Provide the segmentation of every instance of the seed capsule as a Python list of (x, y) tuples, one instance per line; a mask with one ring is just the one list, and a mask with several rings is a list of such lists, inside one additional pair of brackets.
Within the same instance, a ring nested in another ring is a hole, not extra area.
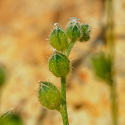
[(0, 117), (0, 125), (24, 125), (20, 117), (19, 116), (19, 115), (13, 113), (11, 109), (10, 111), (7, 112)]
[(87, 24), (82, 24), (81, 27), (81, 33), (80, 42), (87, 41), (90, 39), (90, 26)]
[(101, 52), (101, 53), (98, 54), (91, 57), (91, 66), (97, 77), (105, 81), (111, 85), (112, 84), (111, 80), (112, 82), (112, 73), (111, 75), (112, 62), (111, 58), (108, 54), (107, 56), (106, 54)]
[(77, 40), (80, 36), (80, 23), (79, 23), (77, 18), (74, 17), (70, 18), (72, 20), (68, 23), (66, 31), (67, 35), (70, 39)]
[(50, 36), (50, 43), (52, 46), (53, 47), (57, 50), (59, 51), (63, 51), (67, 49), (68, 45), (68, 40), (66, 35), (62, 28), (60, 28), (56, 23), (56, 26), (52, 32)]
[(70, 69), (70, 62), (66, 56), (60, 53), (56, 52), (52, 55), (52, 56), (49, 61), (49, 68), (52, 73), (56, 76), (59, 77), (63, 77), (67, 75), (69, 73)]
[(10, 109), (9, 111), (3, 114), (0, 118), (1, 119), (6, 119), (10, 118), (13, 114), (13, 109)]
[(53, 110), (57, 109), (55, 110), (60, 110), (61, 102), (61, 96), (60, 91), (56, 88), (57, 87), (52, 84), (53, 83), (47, 82), (40, 82), (40, 85), (38, 93), (38, 97), (41, 104), (45, 107), (49, 109)]

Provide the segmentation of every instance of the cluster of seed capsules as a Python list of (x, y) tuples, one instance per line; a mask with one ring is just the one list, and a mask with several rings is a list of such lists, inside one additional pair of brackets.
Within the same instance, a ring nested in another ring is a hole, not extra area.
[[(52, 47), (56, 50), (53, 54), (49, 61), (49, 69), (52, 73), (53, 74), (57, 77), (66, 77), (70, 71), (70, 62), (68, 58), (68, 55), (66, 55), (66, 51), (70, 48), (70, 43), (73, 42), (75, 43), (77, 41), (84, 42), (89, 40), (90, 38), (90, 26), (87, 24), (80, 24), (79, 19), (72, 17), (70, 22), (67, 24), (66, 31), (65, 31), (60, 27), (58, 23), (54, 23), (55, 27), (51, 33), (50, 36), (50, 43)], [(60, 92), (52, 83), (48, 82), (41, 82), (39, 90), (38, 95), (40, 101), (43, 106), (49, 109), (55, 109), (59, 110), (61, 103), (61, 96)], [(68, 42), (70, 38), (70, 40), (72, 41)]]
[(75, 42), (78, 41), (82, 42), (84, 41), (88, 41), (90, 37), (90, 28), (88, 24), (80, 24), (80, 22), (75, 18), (71, 18), (71, 20), (68, 24), (66, 29), (66, 33), (57, 23), (55, 24), (56, 26), (52, 32), (50, 36), (50, 44), (51, 44), (53, 48), (54, 48), (59, 52), (54, 52), (53, 56), (50, 58), (49, 63), (49, 68), (52, 73), (56, 76), (59, 77), (63, 77), (67, 75), (69, 73), (70, 69), (69, 61), (67, 57), (66, 55), (65, 57), (65, 52), (67, 49), (69, 44), (68, 41), (68, 37)]

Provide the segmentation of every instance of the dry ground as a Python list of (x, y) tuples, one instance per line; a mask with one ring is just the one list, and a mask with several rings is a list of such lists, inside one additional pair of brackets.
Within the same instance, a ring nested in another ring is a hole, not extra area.
[[(47, 40), (55, 22), (59, 22), (64, 29), (70, 17), (78, 17), (82, 23), (88, 23), (92, 28), (91, 36), (91, 40), (87, 43), (77, 43), (73, 49), (70, 59), (76, 60), (90, 49), (90, 46), (100, 33), (102, 24), (105, 23), (104, 15), (103, 0), (35, 0), (0, 0), (0, 61), (6, 68), (8, 76), (6, 84), (3, 89), (2, 94), (2, 104), (1, 108), (2, 112), (6, 112), (8, 110), (13, 107), (15, 112), (18, 112), (21, 116), (25, 123), (25, 125), (62, 125), (61, 117), (59, 113), (55, 111), (47, 110), (41, 106), (38, 100), (37, 96), (38, 86), (39, 88), (38, 80), (46, 81), (50, 81), (56, 85), (60, 90), (60, 82), (59, 78), (55, 78), (49, 71), (48, 66), (48, 59), (52, 54), (53, 48), (49, 45), (49, 41)], [(67, 102), (68, 106), (69, 120), (71, 125), (111, 125), (110, 102), (110, 96), (109, 89), (108, 85), (96, 79), (89, 66), (88, 60), (90, 59), (88, 55), (77, 68), (68, 77), (67, 94)], [(115, 63), (116, 67), (116, 77), (118, 97), (119, 109), (119, 125), (125, 125), (125, 57), (125, 30), (124, 32), (125, 24), (125, 18), (124, 14), (125, 10), (125, 0), (114, 0), (115, 16), (114, 15), (115, 27), (116, 57)], [(91, 52), (96, 52), (102, 49), (104, 50), (105, 48), (102, 44), (98, 44)]]

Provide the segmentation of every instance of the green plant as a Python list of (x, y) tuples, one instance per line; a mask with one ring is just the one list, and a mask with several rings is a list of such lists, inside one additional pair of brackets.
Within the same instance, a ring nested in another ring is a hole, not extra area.
[[(24, 125), (19, 115), (17, 114), (15, 114), (13, 113), (13, 109), (11, 108), (10, 110), (0, 116), (0, 125)], [(1, 96), (2, 92), (1, 92), (3, 88), (6, 81), (7, 76), (6, 71), (4, 67), (4, 65), (3, 67), (0, 63), (0, 109), (1, 107)], [(1, 115), (1, 111), (0, 113)]]
[(6, 74), (4, 66), (0, 64), (0, 115), (1, 113), (1, 102), (2, 90), (6, 80)]
[(6, 79), (6, 76), (5, 71), (2, 65), (0, 63), (0, 90), (1, 88), (4, 84)]
[(13, 113), (12, 109), (9, 110), (9, 111), (3, 114), (0, 118), (0, 125), (23, 125), (23, 123), (19, 116), (18, 115)]
[(98, 53), (100, 54), (97, 54), (91, 57), (91, 63), (93, 70), (98, 78), (106, 82), (108, 86), (109, 84), (110, 88), (110, 91), (111, 95), (110, 93), (111, 103), (112, 113), (113, 125), (117, 125), (117, 103), (116, 88), (116, 84), (114, 80), (114, 76), (112, 71), (113, 67), (113, 64), (111, 55), (103, 53)]
[[(73, 46), (76, 42), (76, 41), (85, 42), (83, 41), (88, 41), (90, 37), (90, 26), (86, 24), (80, 24), (79, 20), (77, 18), (73, 17), (72, 17), (70, 22), (69, 22), (65, 32), (56, 22), (55, 27), (50, 36), (50, 43), (54, 49), (56, 49), (49, 61), (49, 68), (50, 70), (55, 76), (60, 78), (61, 80), (61, 93), (52, 83), (48, 82), (41, 82), (40, 80), (40, 85), (38, 93), (38, 97), (41, 104), (45, 107), (52, 110), (56, 110), (60, 112), (62, 116), (63, 124), (65, 125), (69, 125), (68, 118), (66, 100), (66, 78), (69, 73), (71, 68), (70, 61), (68, 58), (69, 55)], [(70, 41), (68, 44), (68, 39), (70, 39)]]
[(107, 46), (107, 52), (98, 54), (92, 58), (92, 65), (95, 73), (97, 77), (98, 77), (107, 83), (110, 87), (110, 93), (111, 107), (112, 123), (114, 125), (118, 125), (118, 106), (117, 97), (117, 93), (116, 88), (117, 90), (117, 85), (115, 79), (115, 69), (114, 65), (115, 57), (115, 42), (114, 25), (114, 13), (113, 4), (113, 0), (105, 0), (104, 2), (106, 14), (106, 18), (107, 22), (106, 23), (105, 38)]

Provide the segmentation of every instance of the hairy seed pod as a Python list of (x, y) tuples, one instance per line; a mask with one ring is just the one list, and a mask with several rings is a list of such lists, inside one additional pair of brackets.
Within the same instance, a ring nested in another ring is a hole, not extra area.
[(38, 93), (38, 97), (41, 104), (45, 107), (52, 110), (60, 110), (61, 102), (61, 96), (60, 91), (56, 88), (57, 87), (52, 84), (53, 83), (47, 82), (40, 82), (40, 85)]
[(67, 76), (68, 72), (69, 74), (70, 68), (70, 62), (66, 56), (60, 53), (56, 52), (52, 55), (52, 56), (49, 61), (49, 68), (52, 73), (56, 76), (59, 77), (63, 77)]
[(57, 50), (59, 51), (63, 51), (67, 49), (68, 45), (68, 39), (65, 33), (62, 28), (60, 28), (56, 23), (56, 26), (52, 32), (50, 36), (50, 43), (52, 46), (53, 47)]
[(82, 24), (81, 27), (81, 36), (79, 41), (81, 42), (86, 41), (88, 41), (90, 38), (90, 26), (87, 24)]
[(13, 109), (11, 108), (8, 112), (4, 113), (0, 118), (1, 119), (6, 119), (10, 118), (13, 114)]
[(77, 18), (73, 17), (72, 17), (70, 22), (68, 23), (66, 31), (68, 37), (73, 40), (77, 40), (80, 36), (80, 23), (79, 23)]
[(12, 110), (11, 108), (11, 110), (7, 112), (0, 117), (0, 125), (24, 125), (21, 119), (18, 115), (13, 113)]

